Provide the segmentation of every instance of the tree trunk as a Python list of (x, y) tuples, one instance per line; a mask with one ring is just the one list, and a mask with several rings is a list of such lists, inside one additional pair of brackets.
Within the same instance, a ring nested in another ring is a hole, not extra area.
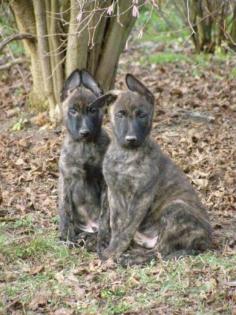
[[(36, 41), (33, 42), (28, 39), (24, 39), (24, 45), (26, 52), (30, 57), (31, 63), (31, 69), (33, 80), (33, 86), (30, 101), (33, 106), (40, 109), (46, 105), (50, 112), (50, 117), (53, 119), (55, 108), (59, 101), (60, 92), (62, 88), (64, 79), (76, 68), (84, 68), (90, 71), (93, 76), (97, 79), (101, 86), (105, 91), (113, 87), (117, 67), (120, 55), (124, 48), (127, 39), (135, 22), (135, 18), (132, 15), (132, 8), (134, 4), (132, 0), (123, 1), (103, 0), (90, 1), (66, 0), (59, 1), (55, 0), (11, 0), (11, 6), (20, 32), (26, 33), (30, 33), (36, 36)], [(112, 16), (108, 16), (108, 9), (113, 4)]]
[(46, 102), (48, 101), (50, 116), (52, 120), (55, 106), (55, 99), (53, 87), (53, 82), (51, 74), (51, 62), (49, 52), (49, 43), (47, 35), (48, 33), (47, 31), (46, 12), (45, 2), (43, 1), (33, 0), (33, 2), (35, 17), (37, 34), (38, 44), (38, 55), (41, 66), (42, 71), (42, 75), (44, 86), (44, 91), (46, 95)]
[[(30, 57), (30, 68), (32, 76), (33, 82), (32, 90), (29, 97), (29, 102), (31, 106), (36, 108), (43, 109), (42, 103), (44, 103), (46, 96), (44, 93), (43, 79), (42, 77), (41, 66), (38, 57), (37, 47), (37, 43), (38, 42), (24, 39), (23, 42), (26, 54)], [(18, 29), (22, 33), (28, 33), (32, 34), (36, 36), (36, 28), (34, 15), (33, 4), (31, 1), (25, 0), (15, 0), (11, 2), (11, 7), (14, 14)]]
[(101, 83), (104, 89), (107, 90), (114, 85), (114, 79), (118, 63), (119, 57), (124, 48), (126, 41), (135, 22), (135, 18), (132, 15), (132, 11), (127, 9), (131, 6), (131, 1), (118, 1), (119, 7), (117, 5), (115, 13), (118, 14), (118, 11), (127, 13), (120, 15), (120, 19), (119, 23), (115, 17), (112, 18), (106, 30), (104, 43), (102, 48), (101, 59), (99, 60), (95, 76), (97, 80)]
[(53, 82), (53, 87), (56, 103), (59, 104), (60, 100), (59, 96), (63, 86), (64, 75), (63, 69), (63, 65), (64, 55), (65, 55), (62, 51), (61, 47), (60, 38), (57, 34), (59, 33), (58, 24), (56, 17), (60, 12), (59, 9), (58, 1), (56, 0), (51, 0), (51, 4), (48, 0), (45, 4), (49, 7), (46, 11), (50, 12), (52, 18), (48, 15), (47, 23), (48, 27), (48, 38), (50, 50), (51, 65), (51, 69)]
[[(88, 33), (85, 22), (87, 22), (88, 14), (83, 14), (82, 24), (77, 23), (77, 17), (79, 14), (79, 8), (77, 0), (71, 0), (71, 4), (69, 29), (67, 42), (66, 63), (65, 68), (66, 66), (66, 76), (68, 77), (71, 72), (77, 68), (86, 68), (87, 63), (88, 41)], [(86, 10), (90, 8), (85, 7)], [(83, 31), (80, 29), (84, 29)]]

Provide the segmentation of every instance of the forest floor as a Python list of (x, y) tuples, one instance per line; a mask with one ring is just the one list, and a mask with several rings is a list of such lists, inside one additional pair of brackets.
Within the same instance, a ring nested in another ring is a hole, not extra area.
[(152, 135), (161, 146), (184, 171), (198, 191), (208, 209), (214, 231), (214, 249), (196, 257), (187, 257), (181, 260), (164, 262), (161, 259), (143, 267), (124, 268), (100, 262), (96, 255), (89, 253), (83, 248), (69, 248), (59, 242), (58, 236), (57, 193), (58, 161), (63, 135), (62, 128), (50, 124), (46, 113), (32, 115), (27, 106), (27, 94), (30, 88), (29, 72), (23, 67), (13, 69), (7, 73), (1, 73), (0, 92), (0, 184), (0, 314), (50, 314), (61, 315), (84, 314), (208, 314), (236, 314), (236, 79), (235, 75), (236, 61), (228, 56), (204, 57), (178, 53), (168, 54), (163, 51), (163, 46), (145, 44), (137, 45), (122, 55), (116, 86), (124, 89), (124, 74), (130, 71), (145, 83), (156, 96), (156, 110)]

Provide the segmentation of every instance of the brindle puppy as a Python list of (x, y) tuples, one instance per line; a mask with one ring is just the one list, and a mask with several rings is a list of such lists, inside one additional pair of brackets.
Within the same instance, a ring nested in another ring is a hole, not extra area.
[[(110, 113), (113, 135), (111, 143), (104, 158), (103, 171), (108, 188), (107, 197), (108, 207), (104, 206), (101, 213), (98, 236), (98, 252), (101, 259), (114, 258), (124, 264), (142, 263), (156, 257), (158, 252), (164, 257), (177, 257), (188, 254), (196, 254), (209, 248), (211, 243), (211, 229), (206, 211), (184, 173), (163, 153), (158, 145), (150, 137), (154, 106), (154, 98), (151, 92), (140, 82), (131, 75), (127, 73), (126, 82), (129, 90), (119, 94), (115, 102), (110, 109)], [(123, 254), (129, 247), (131, 242), (136, 245), (131, 247), (132, 250)], [(107, 239), (109, 230), (111, 235), (107, 245)]]
[(65, 82), (61, 96), (63, 103), (64, 121), (67, 132), (61, 151), (59, 166), (60, 173), (59, 178), (59, 204), (60, 226), (60, 239), (74, 242), (81, 232), (92, 233), (97, 232), (98, 226), (98, 220), (100, 212), (100, 202), (102, 190), (104, 189), (104, 181), (102, 173), (102, 161), (109, 142), (108, 136), (102, 128), (102, 117), (103, 119), (102, 107), (109, 96), (102, 96), (102, 91), (89, 73), (85, 71), (75, 70)]

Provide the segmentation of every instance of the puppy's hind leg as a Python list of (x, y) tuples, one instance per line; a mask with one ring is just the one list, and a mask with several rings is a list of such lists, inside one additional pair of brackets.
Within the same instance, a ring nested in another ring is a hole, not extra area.
[(173, 202), (163, 209), (159, 224), (159, 233), (158, 250), (161, 254), (163, 258), (179, 257), (189, 255), (195, 255), (208, 249), (211, 247), (211, 228), (207, 219), (207, 218), (202, 211), (184, 202)]

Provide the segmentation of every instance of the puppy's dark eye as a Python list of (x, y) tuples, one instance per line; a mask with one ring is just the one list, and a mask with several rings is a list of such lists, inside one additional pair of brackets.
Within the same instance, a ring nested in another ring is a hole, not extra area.
[(77, 116), (78, 115), (78, 111), (73, 107), (68, 109), (70, 110), (68, 111), (71, 116)]
[(117, 116), (115, 117), (121, 118), (125, 117), (127, 113), (125, 112), (127, 111), (122, 110), (120, 111), (115, 114)]
[(136, 115), (138, 118), (143, 118), (147, 117), (147, 113), (142, 111), (138, 111), (137, 110)]
[(94, 107), (89, 107), (88, 109), (88, 113), (94, 114), (98, 112), (98, 109)]

